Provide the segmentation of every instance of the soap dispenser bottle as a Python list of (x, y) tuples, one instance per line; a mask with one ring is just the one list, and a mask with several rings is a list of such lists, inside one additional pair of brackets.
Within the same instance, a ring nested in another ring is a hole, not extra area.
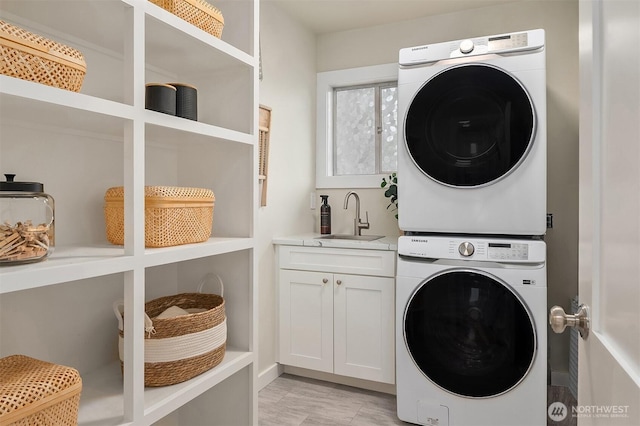
[(331, 234), (331, 208), (328, 204), (328, 195), (321, 195), (322, 203), (320, 210), (320, 234)]

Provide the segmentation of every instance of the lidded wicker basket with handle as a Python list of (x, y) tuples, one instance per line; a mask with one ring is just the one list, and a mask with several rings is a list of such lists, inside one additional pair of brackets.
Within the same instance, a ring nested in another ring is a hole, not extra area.
[[(165, 247), (207, 241), (211, 236), (215, 198), (213, 190), (202, 188), (163, 186), (145, 186), (145, 247)], [(124, 245), (124, 187), (114, 187), (107, 190), (104, 197), (104, 210), (107, 240), (113, 244)]]
[(210, 33), (216, 37), (220, 38), (224, 27), (224, 19), (222, 13), (216, 8), (204, 0), (149, 0), (153, 3), (157, 5), (206, 32)]
[(76, 92), (80, 92), (86, 72), (86, 63), (81, 52), (73, 48), (28, 31), (5, 21), (0, 20), (0, 74), (6, 75)]

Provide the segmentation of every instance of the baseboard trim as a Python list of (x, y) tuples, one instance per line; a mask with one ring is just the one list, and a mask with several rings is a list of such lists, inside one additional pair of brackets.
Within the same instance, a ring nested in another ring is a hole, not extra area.
[(396, 386), (391, 384), (381, 383), (367, 380), (359, 379), (322, 372), (296, 367), (288, 366), (284, 366), (284, 373), (300, 376), (308, 378), (330, 382), (370, 390), (390, 394), (396, 394)]
[(262, 389), (278, 377), (283, 374), (284, 370), (283, 366), (275, 362), (274, 364), (261, 372), (258, 376), (258, 391)]

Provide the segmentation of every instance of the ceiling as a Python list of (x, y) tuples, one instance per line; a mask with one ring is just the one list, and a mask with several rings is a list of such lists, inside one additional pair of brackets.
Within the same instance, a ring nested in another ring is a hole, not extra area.
[(335, 32), (380, 25), (388, 23), (419, 18), (426, 16), (437, 15), (490, 6), (527, 0), (261, 0), (265, 2), (270, 2), (278, 5), (297, 21), (316, 34)]

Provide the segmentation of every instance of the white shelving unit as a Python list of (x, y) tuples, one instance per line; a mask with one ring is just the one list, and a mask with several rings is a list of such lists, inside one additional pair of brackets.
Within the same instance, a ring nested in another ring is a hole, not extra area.
[[(0, 19), (80, 50), (85, 56), (87, 72), (80, 94), (0, 75), (0, 173), (15, 173), (18, 181), (41, 181), (56, 203), (56, 249), (48, 260), (36, 264), (0, 267), (0, 357), (18, 353), (78, 369), (83, 379), (79, 425), (257, 425), (257, 295), (254, 233), (257, 207), (258, 63), (258, 1), (210, 0), (224, 14), (225, 26), (220, 40), (146, 0), (56, 0), (42, 1), (0, 0)], [(144, 339), (141, 331), (145, 301), (170, 294), (195, 291), (200, 279), (208, 272), (215, 272), (223, 279), (228, 329), (225, 358), (217, 367), (184, 383), (158, 388), (144, 388)], [(144, 248), (144, 185), (189, 186), (213, 189), (216, 197), (212, 238), (203, 243), (156, 249)], [(144, 109), (145, 84), (153, 82), (184, 82), (198, 87), (198, 122), (167, 115)], [(106, 241), (103, 208), (104, 191), (113, 186), (125, 186), (125, 246), (113, 246)], [(121, 374), (117, 348), (117, 321), (112, 311), (113, 301), (125, 300), (125, 374)]]

